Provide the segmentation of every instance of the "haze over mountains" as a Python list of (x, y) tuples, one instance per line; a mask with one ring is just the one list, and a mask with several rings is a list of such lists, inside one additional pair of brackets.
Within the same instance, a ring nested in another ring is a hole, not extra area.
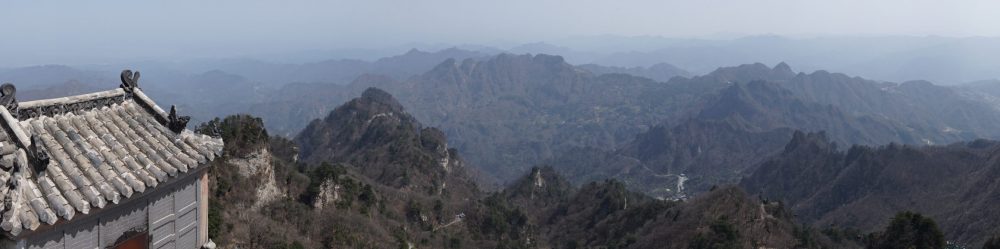
[[(660, 200), (634, 191), (618, 180), (603, 180), (579, 185), (570, 183), (551, 167), (534, 167), (498, 192), (484, 192), (473, 184), (459, 150), (449, 148), (446, 136), (437, 129), (423, 126), (389, 93), (371, 87), (321, 120), (315, 120), (293, 141), (268, 136), (260, 120), (237, 115), (202, 125), (198, 131), (218, 131), (228, 142), (224, 158), (215, 167), (213, 191), (221, 217), (216, 235), (225, 246), (256, 247), (314, 247), (557, 248), (602, 247), (629, 248), (742, 248), (763, 246), (777, 248), (857, 248), (868, 245), (907, 243), (909, 233), (940, 232), (920, 225), (898, 235), (896, 225), (885, 224), (900, 205), (917, 205), (917, 209), (939, 220), (953, 245), (979, 245), (995, 231), (990, 221), (955, 212), (973, 206), (997, 205), (992, 199), (995, 178), (990, 173), (994, 142), (982, 140), (943, 147), (912, 147), (894, 144), (875, 149), (861, 145), (841, 152), (821, 133), (795, 132), (780, 153), (760, 163), (756, 172), (743, 179), (741, 186), (762, 195), (754, 197), (737, 186), (713, 187), (684, 201)], [(891, 220), (892, 224), (919, 224), (923, 218), (902, 213)], [(938, 192), (956, 186), (976, 188), (955, 196)], [(990, 208), (980, 207), (973, 209), (988, 216)], [(953, 167), (934, 167), (933, 164), (957, 164)], [(967, 184), (954, 184), (961, 179), (973, 179)], [(251, 222), (268, 226), (247, 226)]]
[(994, 212), (997, 200), (998, 172), (997, 153), (999, 147), (996, 141), (977, 140), (942, 146), (919, 147), (907, 145), (893, 144), (874, 147), (857, 145), (842, 149), (829, 142), (826, 134), (796, 132), (791, 140), (779, 154), (760, 164), (758, 170), (741, 181), (741, 185), (750, 193), (759, 193), (762, 197), (784, 202), (802, 221), (824, 226), (854, 227), (865, 230), (873, 229), (882, 225), (880, 220), (901, 209), (916, 211), (934, 217), (950, 239), (970, 245), (982, 244), (990, 236), (999, 232), (996, 225), (999, 219)]
[[(412, 47), (422, 51), (443, 51), (435, 54), (462, 59), (470, 56), (479, 57), (498, 54), (504, 52), (516, 54), (539, 53), (563, 56), (570, 63), (575, 65), (594, 64), (622, 68), (649, 67), (661, 63), (667, 63), (695, 75), (708, 73), (719, 67), (759, 62), (770, 65), (786, 62), (805, 72), (824, 70), (849, 74), (875, 80), (901, 82), (913, 80), (926, 80), (941, 85), (954, 85), (976, 81), (1000, 78), (1000, 74), (993, 69), (1000, 66), (1000, 59), (993, 55), (1000, 54), (1000, 38), (982, 37), (899, 36), (839, 36), (789, 37), (774, 35), (764, 35), (729, 38), (675, 38), (652, 36), (606, 36), (585, 36), (531, 43), (501, 43), (490, 45), (431, 43), (371, 48), (315, 50), (243, 57), (211, 57), (200, 59), (183, 59), (168, 57), (104, 64), (73, 64), (68, 66), (94, 71), (117, 71), (124, 67), (144, 68), (148, 71), (194, 74), (212, 70), (220, 70), (239, 75), (270, 85), (280, 85), (293, 82), (323, 82), (344, 83), (354, 79), (359, 71), (372, 72), (405, 77), (424, 72), (427, 68), (401, 64), (391, 62), (393, 56), (406, 54)], [(34, 64), (7, 65), (0, 72)], [(448, 55), (448, 49), (456, 47), (466, 52), (454, 50)], [(432, 65), (447, 57), (438, 56)], [(310, 71), (318, 68), (326, 68), (324, 72)], [(391, 61), (377, 62), (381, 57)]]
[[(1000, 64), (1000, 0), (687, 1), (676, 0), (592, 1), (536, 0), (474, 1), (215, 1), (179, 0), (171, 1), (13, 1), (0, 5), (0, 83), (14, 83), (0, 92), (8, 113), (30, 115), (24, 102), (114, 89), (122, 81), (128, 99), (135, 85), (169, 114), (169, 126), (188, 124), (192, 132), (224, 139), (223, 153), (207, 166), (207, 206), (197, 206), (210, 239), (205, 248), (447, 248), (536, 249), (625, 248), (730, 249), (735, 248), (1000, 249)], [(30, 203), (30, 209), (16, 209), (3, 225), (13, 232), (23, 216), (65, 202), (44, 193), (75, 191), (36, 167), (12, 167), (4, 184), (40, 190), (0, 194), (0, 203)], [(8, 129), (17, 146), (0, 145), (0, 152), (23, 146), (25, 151), (1, 158), (9, 165), (44, 164), (47, 157), (14, 129)], [(33, 234), (0, 235), (0, 248), (32, 246), (20, 238), (43, 238), (76, 225), (58, 222)], [(100, 183), (117, 169), (83, 171), (71, 181)], [(108, 165), (99, 153), (79, 146), (73, 160)], [(103, 239), (108, 209), (92, 207), (83, 224), (98, 219)], [(170, 226), (125, 231), (131, 243)], [(48, 115), (81, 115), (56, 106), (43, 110)], [(75, 141), (107, 138), (67, 134), (69, 147)], [(55, 246), (73, 247), (69, 234)], [(142, 79), (119, 77), (126, 68)], [(75, 172), (71, 163), (59, 163), (61, 171)], [(73, 104), (70, 109), (90, 108), (88, 104)], [(146, 191), (170, 191), (148, 185)]]
[[(231, 159), (220, 166), (217, 200), (230, 202), (220, 212), (234, 222), (246, 222), (233, 210), (248, 207), (275, 224), (307, 227), (273, 236), (304, 242), (310, 247), (351, 246), (382, 247), (404, 245), (479, 247), (559, 247), (617, 245), (621, 247), (646, 248), (674, 240), (670, 247), (685, 248), (708, 243), (717, 235), (740, 247), (759, 245), (854, 248), (879, 238), (838, 240), (841, 230), (809, 230), (834, 225), (859, 236), (878, 231), (897, 211), (918, 211), (938, 221), (948, 241), (978, 246), (998, 232), (988, 211), (996, 204), (992, 139), (1000, 138), (1000, 82), (989, 79), (951, 87), (924, 80), (894, 82), (874, 80), (830, 70), (803, 71), (795, 62), (756, 63), (814, 50), (821, 59), (852, 55), (849, 41), (823, 42), (772, 37), (755, 37), (724, 42), (661, 41), (691, 56), (667, 48), (646, 52), (586, 52), (540, 43), (514, 47), (510, 51), (541, 51), (566, 54), (520, 54), (452, 48), (431, 52), (416, 50), (376, 60), (333, 59), (306, 63), (275, 63), (251, 60), (219, 60), (197, 64), (150, 63), (141, 86), (165, 105), (173, 104), (205, 127), (222, 127), (274, 136), (265, 141), (232, 136)], [(19, 101), (67, 95), (114, 87), (114, 74), (90, 67), (40, 66), (0, 70), (0, 79), (18, 82)], [(900, 55), (926, 48), (919, 45), (896, 46), (894, 39), (886, 38), (866, 52)], [(324, 229), (343, 231), (344, 227), (313, 227), (308, 219), (359, 225), (368, 233), (344, 233), (330, 241)], [(235, 245), (255, 245), (255, 229), (227, 228), (223, 236)], [(914, 44), (950, 44), (969, 40), (915, 38)], [(745, 52), (716, 57), (705, 56), (726, 47)], [(926, 70), (944, 73), (927, 77), (962, 78), (945, 70)], [(747, 59), (748, 63), (720, 64), (708, 71), (706, 65)], [(739, 231), (742, 237), (728, 239), (728, 227)], [(454, 231), (435, 232), (451, 224), (463, 225)], [(245, 112), (261, 119), (246, 116), (212, 119)], [(685, 56), (716, 60), (687, 62)], [(911, 64), (896, 62), (884, 64), (908, 68)], [(794, 58), (810, 68), (808, 57)]]
[[(803, 231), (779, 204), (754, 199), (736, 187), (721, 188), (686, 202), (658, 200), (631, 190), (616, 180), (594, 182), (578, 187), (569, 183), (550, 167), (535, 167), (499, 192), (483, 192), (472, 182), (458, 150), (449, 148), (446, 136), (434, 128), (421, 126), (389, 93), (370, 87), (360, 96), (339, 107), (326, 118), (312, 122), (295, 140), (305, 159), (297, 162), (289, 140), (268, 136), (259, 119), (243, 116), (232, 116), (200, 126), (200, 131), (215, 131), (229, 141), (224, 158), (215, 163), (212, 185), (218, 227), (212, 235), (228, 247), (334, 247), (369, 248), (405, 247), (452, 248), (568, 248), (591, 247), (640, 248), (712, 248), (717, 244), (739, 247), (764, 246), (784, 248), (801, 245), (811, 248), (851, 245), (856, 242), (834, 242), (817, 231)], [(804, 245), (801, 238), (811, 238)]]
[[(144, 84), (157, 98), (179, 105), (199, 121), (234, 113), (250, 113), (262, 117), (272, 133), (290, 137), (340, 103), (369, 86), (378, 86), (397, 95), (404, 104), (411, 107), (415, 116), (441, 128), (455, 140), (455, 145), (468, 153), (470, 159), (500, 181), (507, 181), (532, 165), (584, 147), (611, 151), (626, 149), (636, 136), (651, 129), (667, 130), (686, 122), (726, 122), (742, 131), (767, 132), (780, 128), (826, 131), (840, 144), (883, 144), (889, 142), (916, 144), (937, 144), (996, 136), (995, 125), (1000, 120), (994, 95), (984, 90), (993, 85), (988, 82), (959, 87), (944, 87), (925, 82), (888, 83), (822, 71), (807, 74), (794, 72), (785, 62), (772, 69), (762, 64), (723, 67), (698, 77), (673, 65), (660, 63), (651, 66), (629, 68), (592, 64), (573, 66), (561, 57), (540, 55), (524, 56), (506, 54), (496, 55), (453, 48), (434, 52), (410, 51), (406, 53), (369, 62), (357, 60), (332, 60), (300, 64), (280, 64), (246, 60), (217, 61), (213, 64), (178, 65), (153, 67)], [(62, 66), (41, 66), (0, 71), (3, 77), (36, 84), (17, 84), (27, 92), (22, 99), (59, 95), (46, 92), (99, 89), (98, 82), (111, 81), (99, 72)], [(670, 46), (761, 44), (809, 43), (780, 37), (751, 37), (726, 43), (688, 40), (657, 40)], [(540, 43), (514, 48), (514, 52), (535, 50), (573, 53)], [(911, 38), (922, 44), (954, 41), (950, 39)], [(681, 174), (670, 169), (660, 166), (657, 174)], [(193, 73), (191, 68), (216, 67), (211, 71)], [(652, 158), (657, 156), (632, 153), (631, 157)], [(27, 80), (33, 75), (46, 75), (38, 80)], [(662, 56), (664, 62), (680, 57)]]

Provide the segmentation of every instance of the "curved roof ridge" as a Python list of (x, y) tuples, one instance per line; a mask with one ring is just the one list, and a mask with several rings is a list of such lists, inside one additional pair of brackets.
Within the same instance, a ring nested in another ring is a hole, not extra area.
[(4, 84), (0, 89), (0, 199), (12, 205), (0, 205), (0, 231), (13, 238), (62, 221), (72, 221), (76, 214), (87, 214), (94, 210), (102, 210), (142, 195), (163, 184), (202, 170), (204, 166), (222, 154), (224, 144), (221, 139), (194, 133), (186, 128), (188, 118), (177, 116), (174, 107), (168, 114), (138, 88), (138, 74), (126, 69), (122, 74), (122, 85), (116, 89), (65, 97), (18, 103), (14, 98), (14, 85)]
[(32, 108), (41, 108), (50, 106), (75, 104), (77, 103), (96, 100), (105, 98), (118, 97), (123, 97), (126, 93), (124, 89), (120, 88), (116, 88), (116, 89), (70, 96), (36, 100), (21, 102), (18, 104), (19, 109)]

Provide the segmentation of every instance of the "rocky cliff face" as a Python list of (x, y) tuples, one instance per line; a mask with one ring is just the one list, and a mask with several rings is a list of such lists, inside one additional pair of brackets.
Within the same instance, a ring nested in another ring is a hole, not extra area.
[[(229, 141), (225, 161), (214, 167), (213, 178), (213, 219), (217, 222), (212, 235), (227, 246), (256, 248), (290, 246), (288, 242), (295, 241), (309, 247), (385, 248), (400, 245), (417, 245), (420, 240), (427, 241), (430, 231), (437, 230), (436, 236), (469, 237), (462, 221), (467, 206), (482, 195), (464, 171), (466, 167), (456, 151), (449, 148), (445, 135), (434, 128), (424, 127), (403, 110), (402, 106), (389, 94), (377, 89), (371, 89), (362, 95), (332, 112), (328, 118), (316, 121), (294, 142), (278, 137), (268, 137), (260, 119), (247, 116), (234, 116), (200, 125), (199, 131), (220, 136)], [(444, 247), (450, 240), (433, 242), (434, 247)]]
[(227, 158), (226, 164), (236, 168), (238, 174), (247, 179), (251, 179), (256, 182), (255, 189), (254, 200), (251, 206), (254, 209), (258, 209), (262, 206), (268, 203), (285, 197), (285, 190), (281, 189), (278, 185), (272, 163), (272, 155), (268, 149), (264, 147), (245, 155)]
[[(450, 149), (443, 132), (423, 126), (403, 110), (391, 95), (377, 89), (371, 89), (331, 113), (326, 119), (316, 121), (293, 142), (278, 138), (262, 139), (259, 119), (235, 117), (204, 125), (202, 130), (219, 131), (230, 146), (243, 145), (247, 148), (231, 147), (225, 165), (218, 166), (213, 174), (213, 218), (217, 223), (212, 233), (227, 247), (279, 247), (290, 246), (348, 248), (426, 247), (435, 248), (495, 248), (598, 247), (643, 248), (654, 247), (682, 248), (722, 244), (738, 247), (754, 246), (792, 247), (799, 237), (780, 205), (765, 203), (747, 196), (740, 191), (726, 188), (683, 202), (658, 200), (627, 189), (625, 184), (615, 181), (593, 182), (576, 189), (550, 167), (537, 167), (500, 193), (483, 193), (472, 183), (456, 150)], [(288, 194), (251, 209), (245, 208), (259, 201), (262, 181), (257, 177), (272, 175), (277, 187)], [(256, 146), (267, 141), (266, 151)], [(299, 153), (302, 161), (294, 160)]]
[(312, 207), (316, 209), (322, 209), (330, 206), (341, 200), (340, 196), (342, 186), (338, 184), (331, 181), (325, 181), (319, 185), (319, 191), (316, 197), (312, 202)]
[(359, 173), (380, 183), (395, 187), (433, 193), (440, 193), (450, 188), (469, 192), (473, 185), (465, 176), (465, 167), (457, 152), (449, 148), (444, 133), (434, 128), (424, 127), (404, 110), (394, 97), (380, 89), (372, 88), (365, 91), (360, 98), (355, 99), (336, 109), (326, 119), (313, 121), (296, 139), (301, 149), (300, 153), (304, 161), (317, 164), (322, 162), (335, 163), (342, 163), (352, 167)]

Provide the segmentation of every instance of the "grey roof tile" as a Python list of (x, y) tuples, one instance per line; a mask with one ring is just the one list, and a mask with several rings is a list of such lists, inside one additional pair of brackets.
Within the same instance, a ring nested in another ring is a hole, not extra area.
[(61, 191), (56, 187), (54, 182), (48, 175), (39, 176), (39, 187), (44, 198), (51, 204), (50, 207), (55, 213), (64, 219), (71, 220), (75, 215), (75, 211), (68, 201), (63, 195)]
[[(76, 209), (85, 214), (89, 213), (90, 205), (83, 197), (75, 184), (66, 176), (61, 168), (58, 164), (58, 162), (50, 162), (51, 165), (47, 168), (48, 175), (45, 177), (54, 184), (57, 189), (52, 191), (56, 191), (66, 199), (68, 205), (69, 205), (74, 209)], [(70, 213), (67, 219), (71, 219), (73, 214)]]
[[(177, 133), (169, 130), (163, 120), (166, 114), (137, 88), (133, 99), (122, 88), (108, 91), (55, 99), (25, 102), (20, 104), (25, 108), (21, 120), (14, 119), (8, 110), (0, 108), (0, 115), (6, 115), (0, 122), (4, 124), (0, 129), (0, 196), (7, 205), (0, 205), (0, 229), (10, 235), (16, 236), (25, 230), (34, 230), (43, 225), (51, 225), (61, 220), (72, 220), (77, 213), (88, 214), (92, 208), (103, 208), (109, 203), (118, 203), (137, 193), (148, 191), (175, 177), (207, 163), (222, 153), (223, 142), (219, 139), (197, 134), (187, 130)], [(49, 165), (37, 173), (28, 157), (31, 143), (50, 156)], [(52, 108), (45, 105), (61, 105), (63, 108)], [(6, 120), (17, 120), (13, 124)]]

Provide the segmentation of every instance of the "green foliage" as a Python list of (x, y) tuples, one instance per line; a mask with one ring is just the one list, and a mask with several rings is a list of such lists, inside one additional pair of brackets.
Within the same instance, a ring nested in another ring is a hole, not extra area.
[(740, 237), (738, 229), (728, 221), (728, 218), (723, 216), (715, 220), (710, 224), (708, 232), (697, 235), (693, 240), (689, 247), (693, 249), (732, 249), (739, 248), (739, 239)]
[(195, 128), (195, 132), (215, 137), (221, 137), (225, 142), (224, 150), (226, 154), (233, 155), (243, 155), (267, 145), (270, 138), (264, 126), (261, 118), (255, 117), (248, 115), (231, 115), (221, 120), (217, 118), (205, 123), (201, 124)]
[(368, 214), (373, 206), (375, 206), (378, 202), (376, 193), (371, 185), (365, 184), (362, 188), (361, 193), (357, 195), (358, 199), (361, 203), (361, 213)]
[(309, 184), (303, 197), (303, 201), (307, 203), (313, 203), (320, 193), (322, 184), (331, 179), (335, 184), (341, 175), (346, 175), (346, 168), (342, 165), (338, 164), (336, 165), (332, 165), (326, 162), (324, 162), (312, 170), (309, 175)]
[(527, 216), (524, 212), (510, 204), (500, 195), (495, 194), (488, 197), (482, 201), (484, 208), (484, 216), (479, 224), (477, 229), (484, 235), (490, 235), (494, 238), (499, 239), (505, 239), (507, 238), (516, 239), (520, 238), (520, 232), (526, 229), (528, 225), (528, 220)]
[(444, 204), (440, 199), (436, 199), (434, 202), (433, 211), (435, 216), (441, 218), (439, 217), (443, 217), (444, 211)]
[(298, 145), (293, 141), (283, 137), (275, 136), (270, 138), (269, 148), (268, 149), (275, 158), (281, 159), (287, 161), (295, 161), (295, 159), (298, 155)]
[(929, 218), (913, 212), (906, 211), (897, 214), (883, 232), (869, 235), (868, 248), (885, 249), (938, 249), (945, 248), (946, 245), (943, 234), (939, 229), (935, 221)]
[(297, 227), (312, 227), (318, 222), (311, 218), (311, 206), (306, 204), (289, 199), (282, 199), (270, 203), (264, 206), (260, 211), (262, 214), (273, 219), (286, 222)]
[(405, 211), (407, 219), (412, 222), (421, 222), (421, 215), (423, 214), (423, 210), (422, 205), (418, 202), (414, 200), (411, 199), (407, 204), (405, 208)]
[(218, 202), (209, 202), (208, 219), (208, 233), (210, 238), (218, 238), (222, 232), (223, 226), (222, 208)]
[(822, 229), (821, 233), (831, 239), (833, 242), (840, 243), (847, 241), (856, 241), (863, 237), (863, 233), (859, 230), (854, 228), (844, 228), (844, 229), (832, 226)]
[(322, 185), (327, 182), (340, 186), (340, 198), (334, 205), (340, 209), (349, 209), (353, 207), (356, 202), (360, 204), (359, 211), (363, 214), (370, 214), (373, 208), (380, 204), (378, 195), (373, 186), (361, 182), (353, 179), (348, 175), (346, 166), (339, 164), (332, 165), (326, 162), (325, 161), (308, 173), (309, 183), (304, 192), (300, 197), (301, 202), (308, 204), (314, 203), (320, 195)]
[(796, 248), (819, 248), (819, 244), (814, 235), (814, 231), (809, 227), (802, 227), (796, 226), (792, 234), (796, 237), (797, 243)]

